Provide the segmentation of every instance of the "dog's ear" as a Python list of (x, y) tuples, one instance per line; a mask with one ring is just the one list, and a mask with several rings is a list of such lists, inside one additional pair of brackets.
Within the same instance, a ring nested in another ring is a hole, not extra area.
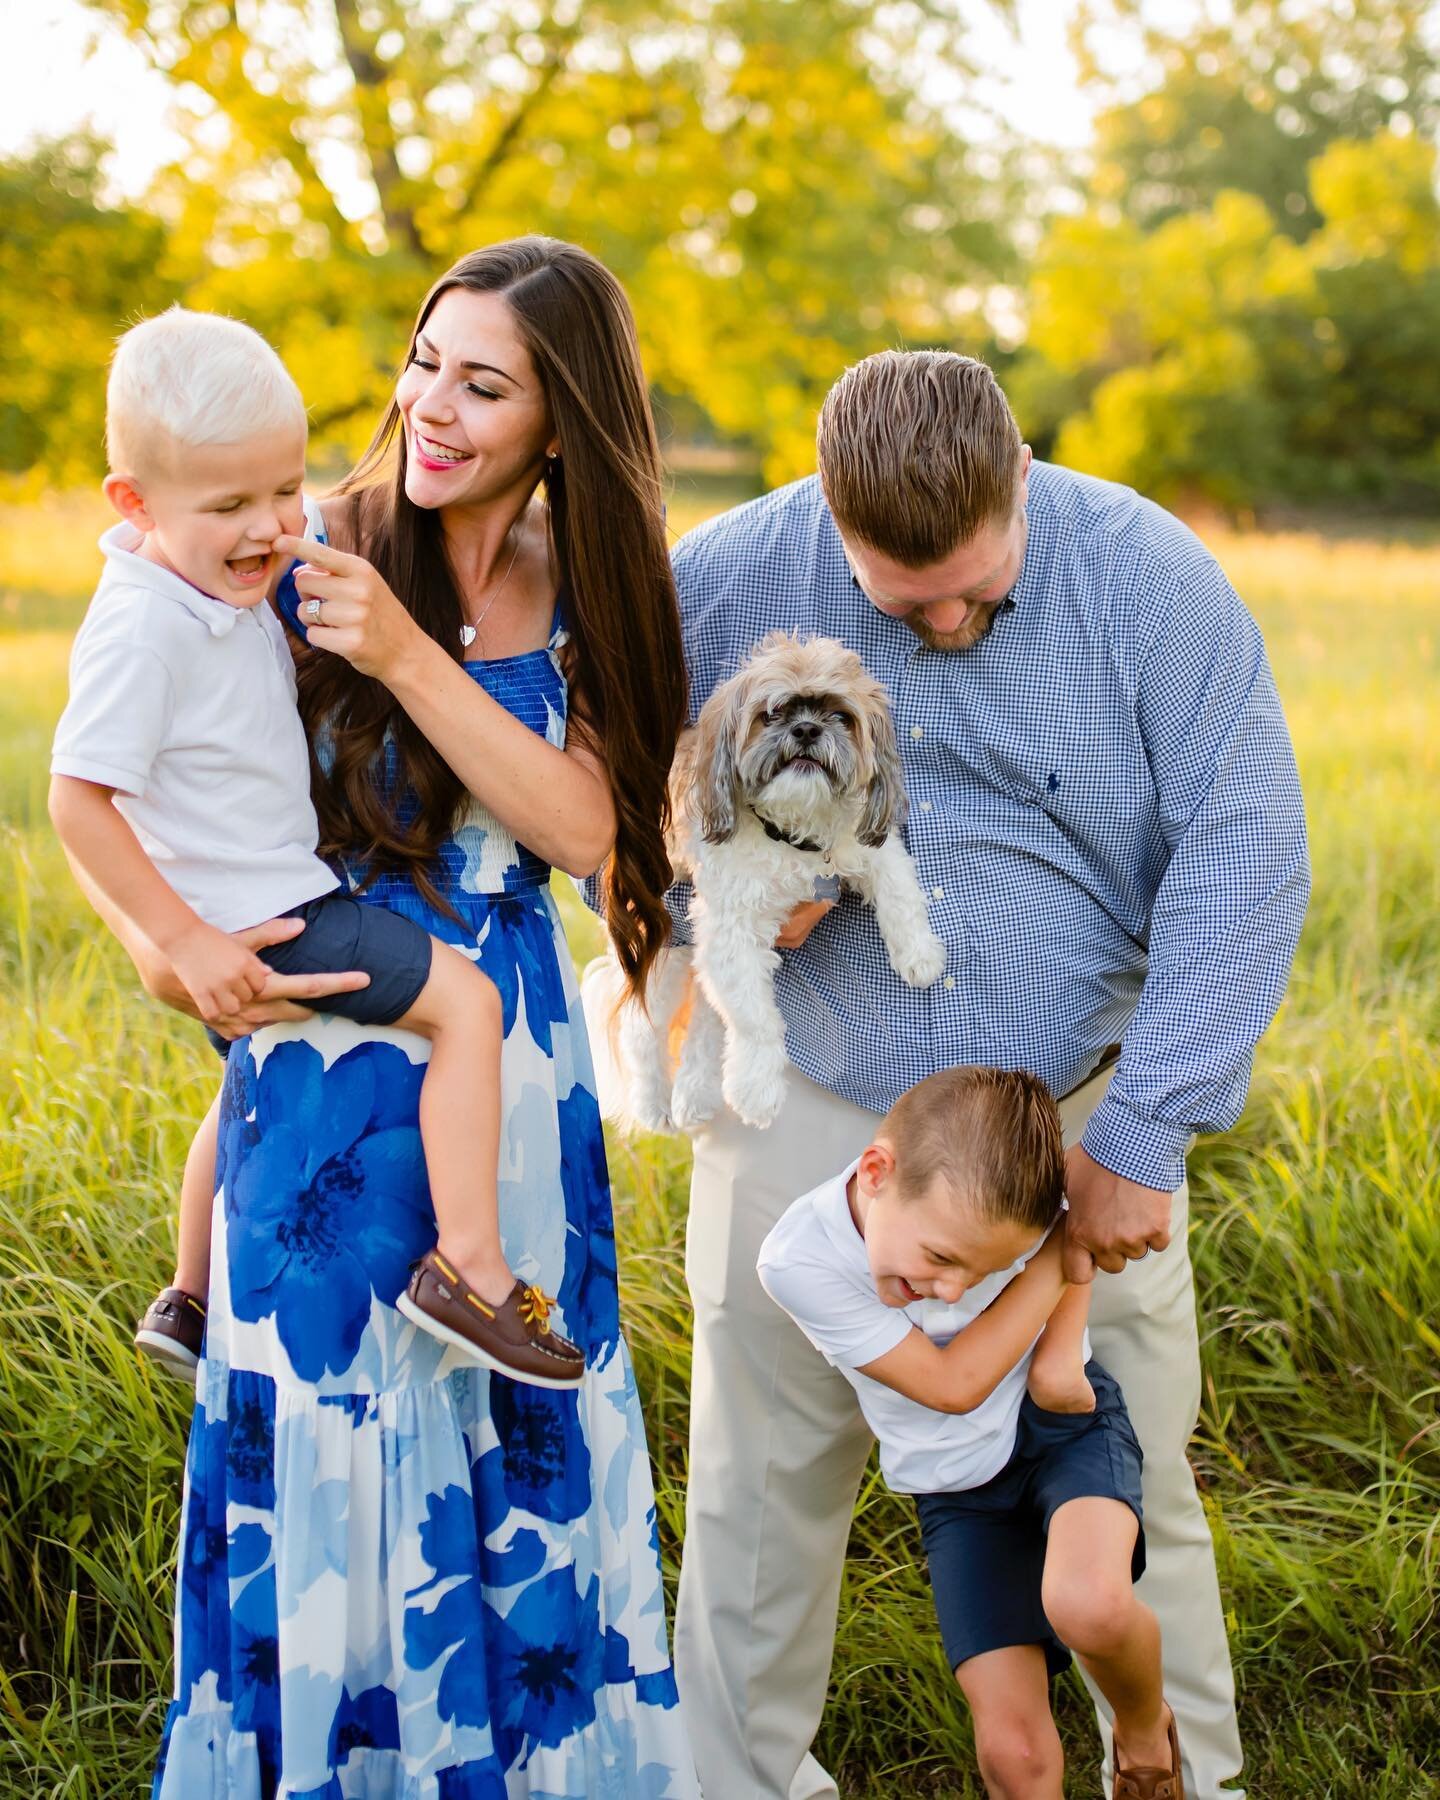
[(867, 847), (878, 848), (892, 831), (904, 823), (906, 808), (903, 773), (892, 718), (882, 690), (878, 691), (876, 704), (868, 708), (867, 731), (870, 773), (857, 830), (858, 840)]
[(692, 769), (691, 804), (699, 820), (702, 838), (710, 844), (729, 842), (736, 832), (739, 795), (738, 752), (747, 709), (749, 684), (739, 675), (717, 689), (703, 707), (697, 720)]

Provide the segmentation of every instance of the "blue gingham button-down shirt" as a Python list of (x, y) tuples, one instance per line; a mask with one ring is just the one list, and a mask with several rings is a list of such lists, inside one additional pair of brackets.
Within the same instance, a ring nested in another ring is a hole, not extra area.
[[(949, 960), (942, 981), (924, 992), (907, 988), (891, 970), (871, 909), (848, 893), (800, 948), (784, 952), (775, 985), (791, 1060), (803, 1073), (851, 1102), (881, 1112), (925, 1074), (963, 1062), (1029, 1069), (1063, 1095), (1087, 1076), (1111, 1042), (1123, 1044), (1117, 1072), (1082, 1137), (1089, 1154), (1114, 1173), (1164, 1191), (1179, 1186), (1191, 1134), (1232, 1126), (1244, 1102), (1254, 1047), (1281, 1000), (1310, 889), (1305, 824), (1294, 757), (1259, 630), (1210, 554), (1180, 522), (1130, 490), (1037, 462), (1030, 477), (1023, 571), (985, 640), (963, 652), (935, 652), (869, 602), (852, 577), (817, 478), (800, 481), (698, 527), (674, 551), (694, 713), (769, 630), (835, 637), (856, 651), (890, 694), (910, 806), (905, 836)], [(682, 885), (671, 896), (682, 942), (688, 894)]]

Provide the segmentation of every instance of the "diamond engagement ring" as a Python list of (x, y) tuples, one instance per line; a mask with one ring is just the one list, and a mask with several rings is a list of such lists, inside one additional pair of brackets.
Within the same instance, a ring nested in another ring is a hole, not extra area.
[(307, 601), (305, 609), (308, 620), (313, 623), (321, 622), (322, 599), (318, 598), (312, 598)]

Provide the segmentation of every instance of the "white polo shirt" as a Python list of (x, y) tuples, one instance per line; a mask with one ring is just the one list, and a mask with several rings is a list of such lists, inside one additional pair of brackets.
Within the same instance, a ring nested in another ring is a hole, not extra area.
[(789, 1314), (813, 1345), (855, 1388), (864, 1416), (879, 1441), (882, 1470), (891, 1489), (901, 1493), (938, 1493), (979, 1487), (1001, 1471), (1013, 1453), (1031, 1350), (1004, 1376), (984, 1403), (967, 1414), (949, 1414), (928, 1407), (857, 1371), (897, 1347), (917, 1326), (938, 1345), (945, 1345), (990, 1304), (1044, 1242), (1043, 1236), (1019, 1261), (970, 1288), (955, 1305), (924, 1299), (902, 1309), (885, 1306), (875, 1287), (863, 1239), (851, 1214), (846, 1189), (856, 1163), (793, 1203), (765, 1238), (756, 1266), (766, 1293)]
[(296, 680), (284, 627), (265, 602), (246, 610), (212, 599), (177, 575), (134, 553), (140, 536), (122, 523), (100, 538), (106, 569), (72, 647), (69, 701), (56, 729), (50, 770), (116, 789), (116, 803), (162, 876), (204, 920), (224, 931), (241, 930), (334, 889), (338, 879), (315, 853), (319, 829), (311, 800), (306, 738), (296, 707)]

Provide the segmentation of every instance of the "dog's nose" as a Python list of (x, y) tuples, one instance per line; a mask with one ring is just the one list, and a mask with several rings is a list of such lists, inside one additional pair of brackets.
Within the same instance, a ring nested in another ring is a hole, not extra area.
[(807, 747), (815, 743), (822, 734), (821, 724), (808, 720), (800, 720), (790, 726), (790, 734), (797, 743)]

